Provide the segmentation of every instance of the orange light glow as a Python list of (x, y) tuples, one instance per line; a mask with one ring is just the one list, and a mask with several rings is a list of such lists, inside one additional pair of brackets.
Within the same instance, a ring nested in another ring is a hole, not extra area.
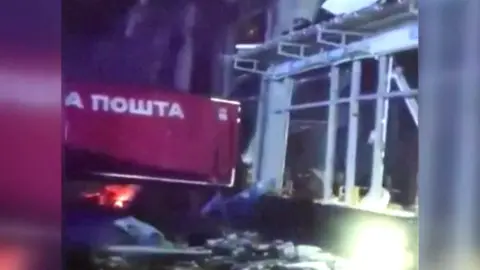
[(119, 208), (124, 208), (125, 206), (125, 205), (124, 201), (120, 200), (116, 200), (113, 205), (114, 207)]
[(26, 250), (21, 248), (7, 247), (1, 247), (0, 250), (0, 269), (3, 270), (26, 270), (26, 266), (27, 262), (26, 259), (28, 258)]
[(122, 208), (126, 207), (128, 203), (134, 199), (140, 188), (139, 186), (133, 185), (105, 185), (101, 191), (95, 192), (85, 193), (82, 195), (86, 198), (93, 198), (97, 200), (100, 205), (107, 205), (111, 206), (115, 208)]

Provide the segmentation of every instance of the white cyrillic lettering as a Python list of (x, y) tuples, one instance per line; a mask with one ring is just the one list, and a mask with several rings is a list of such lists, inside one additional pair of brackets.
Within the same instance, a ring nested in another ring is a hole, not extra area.
[(64, 101), (66, 107), (72, 107), (70, 106), (76, 107), (80, 109), (83, 109), (84, 107), (82, 100), (80, 96), (77, 92), (71, 92), (66, 96)]
[(177, 117), (181, 119), (185, 118), (184, 117), (184, 114), (182, 109), (180, 105), (177, 103), (172, 103), (168, 113), (168, 117)]
[(153, 113), (153, 109), (152, 102), (150, 101), (140, 100), (136, 100), (132, 98), (130, 99), (129, 100), (129, 110), (130, 114), (151, 116)]
[(158, 115), (163, 117), (164, 115), (165, 117), (165, 109), (168, 109), (169, 103), (164, 101), (152, 101), (153, 105), (157, 107), (158, 109)]
[(108, 103), (109, 99), (108, 96), (104, 95), (100, 95), (94, 94), (92, 96), (91, 94), (92, 106), (92, 110), (95, 111), (101, 110), (106, 111), (108, 111)]
[[(134, 115), (155, 116), (175, 118), (184, 119), (185, 117), (184, 113), (180, 104), (175, 102), (171, 103), (167, 101), (138, 99), (132, 98), (126, 98), (118, 96), (110, 98), (109, 96), (100, 94), (91, 94), (91, 100), (92, 104), (91, 106), (93, 111), (103, 111), (105, 112), (112, 111), (119, 114), (128, 113)], [(82, 100), (77, 92), (71, 92), (65, 99), (66, 106), (74, 106), (78, 108), (83, 108)]]
[(115, 97), (110, 100), (110, 108), (116, 113), (124, 113), (128, 111), (128, 103), (126, 99), (121, 97)]

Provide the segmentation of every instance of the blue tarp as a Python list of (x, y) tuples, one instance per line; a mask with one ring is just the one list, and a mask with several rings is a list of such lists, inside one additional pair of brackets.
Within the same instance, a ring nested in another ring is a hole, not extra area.
[(249, 188), (238, 193), (232, 196), (226, 196), (221, 193), (221, 191), (217, 192), (203, 207), (201, 211), (202, 215), (207, 216), (216, 214), (220, 214), (221, 218), (228, 223), (242, 224), (245, 221), (251, 220), (255, 215), (255, 208), (261, 197), (266, 194), (270, 185), (271, 185), (270, 181), (260, 181)]
[(121, 216), (86, 210), (88, 211), (72, 211), (68, 213), (65, 218), (63, 236), (66, 243), (79, 245), (98, 246), (107, 245), (118, 244), (141, 245), (145, 246), (160, 245), (166, 241), (162, 233), (150, 225), (130, 216)]

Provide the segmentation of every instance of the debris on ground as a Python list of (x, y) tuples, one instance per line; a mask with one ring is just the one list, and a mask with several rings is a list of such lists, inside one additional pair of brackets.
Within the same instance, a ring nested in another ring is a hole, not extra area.
[[(200, 269), (207, 270), (335, 270), (337, 263), (336, 258), (332, 255), (315, 246), (303, 245), (296, 245), (292, 242), (282, 240), (264, 241), (259, 234), (252, 232), (231, 233), (221, 238), (208, 240), (204, 246), (198, 247), (178, 248), (172, 247), (166, 248), (162, 247), (142, 246), (110, 246), (103, 249), (104, 260), (97, 260), (100, 264), (98, 269), (111, 270), (135, 270), (139, 269), (152, 270), (162, 269), (189, 270)], [(124, 260), (119, 260), (120, 256)]]

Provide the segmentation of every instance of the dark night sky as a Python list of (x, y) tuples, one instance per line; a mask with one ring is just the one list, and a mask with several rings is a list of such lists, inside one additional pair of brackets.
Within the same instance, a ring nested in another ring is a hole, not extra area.
[[(169, 87), (172, 83), (172, 73), (175, 66), (176, 54), (184, 41), (178, 28), (183, 15), (179, 10), (189, 1), (169, 0), (156, 1), (152, 5), (158, 10), (167, 11), (157, 24), (165, 34), (161, 39), (162, 46), (152, 47), (153, 35), (136, 38), (129, 40), (123, 38), (124, 21), (131, 7), (135, 4), (134, 0), (63, 0), (63, 42), (64, 76), (84, 81), (103, 81), (109, 83), (121, 83), (148, 84), (149, 72), (155, 53), (161, 56), (160, 62), (165, 63), (158, 76), (159, 85)], [(226, 24), (237, 16), (235, 6), (226, 6), (219, 0), (197, 0), (198, 19), (195, 25), (194, 44), (194, 66), (192, 82), (194, 86), (191, 93), (202, 94), (209, 94), (212, 86), (211, 79), (211, 69), (204, 68), (212, 65), (214, 41)], [(100, 52), (99, 46), (111, 48), (104, 52)]]

